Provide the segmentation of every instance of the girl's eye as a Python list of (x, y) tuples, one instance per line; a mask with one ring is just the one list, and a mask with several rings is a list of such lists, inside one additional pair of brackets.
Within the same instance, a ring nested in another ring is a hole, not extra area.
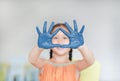
[(58, 37), (54, 37), (54, 39), (58, 39)]
[(63, 39), (69, 39), (67, 37), (63, 37)]

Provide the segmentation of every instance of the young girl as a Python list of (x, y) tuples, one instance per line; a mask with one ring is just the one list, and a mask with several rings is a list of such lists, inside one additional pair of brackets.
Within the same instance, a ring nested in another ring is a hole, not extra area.
[[(40, 81), (79, 81), (80, 79), (80, 71), (81, 71), (86, 68), (93, 64), (95, 59), (92, 52), (91, 51), (84, 43), (83, 35), (82, 35), (84, 28), (83, 26), (79, 33), (78, 30), (77, 25), (75, 20), (73, 21), (74, 25), (74, 32), (72, 29), (67, 23), (63, 24), (57, 24), (55, 25), (52, 23), (47, 33), (47, 30), (46, 32), (47, 22), (44, 23), (43, 32), (43, 33), (40, 32), (37, 26), (37, 29), (36, 27), (38, 34), (38, 45), (33, 47), (29, 55), (29, 60), (31, 64), (32, 64), (40, 70), (39, 77)], [(80, 50), (80, 55), (81, 53), (83, 58), (82, 60), (72, 61), (72, 49), (78, 49), (79, 52)], [(42, 53), (44, 49), (50, 49), (50, 59), (39, 58), (40, 54)]]

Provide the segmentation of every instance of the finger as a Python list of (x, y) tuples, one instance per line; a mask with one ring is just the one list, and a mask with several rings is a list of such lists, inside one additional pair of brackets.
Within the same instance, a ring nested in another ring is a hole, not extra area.
[(36, 26), (36, 30), (39, 35), (41, 34), (41, 33), (38, 26)]
[(78, 29), (76, 20), (73, 20), (74, 27), (74, 31), (77, 32), (78, 32)]
[(54, 25), (54, 22), (52, 22), (48, 31), (49, 34), (53, 29)]
[(45, 21), (43, 27), (43, 33), (46, 33), (47, 27), (47, 21)]
[(66, 32), (64, 29), (60, 28), (60, 29), (66, 36), (70, 37), (71, 36), (70, 33)]
[(84, 30), (85, 26), (86, 25), (83, 25), (79, 33), (81, 33), (82, 34)]
[(74, 32), (73, 31), (73, 30), (67, 22), (65, 22), (65, 24), (70, 33)]
[(59, 47), (64, 48), (71, 48), (70, 45), (62, 45)]
[(51, 47), (52, 48), (56, 47), (60, 47), (60, 44), (51, 44), (50, 48)]
[(52, 33), (52, 37), (56, 35), (60, 29), (59, 27), (57, 30), (56, 30)]

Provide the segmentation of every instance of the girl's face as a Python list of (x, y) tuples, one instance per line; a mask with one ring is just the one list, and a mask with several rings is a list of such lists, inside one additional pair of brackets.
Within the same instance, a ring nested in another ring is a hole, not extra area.
[[(62, 31), (58, 31), (58, 32), (52, 39), (52, 43), (54, 44), (67, 45), (70, 43), (69, 39)], [(52, 52), (58, 55), (64, 55), (69, 53), (70, 49), (71, 48), (64, 48), (56, 47), (51, 49), (54, 51)], [(64, 27), (60, 27), (62, 28), (66, 31), (68, 32), (68, 30)], [(54, 28), (53, 31), (54, 32), (57, 28)]]

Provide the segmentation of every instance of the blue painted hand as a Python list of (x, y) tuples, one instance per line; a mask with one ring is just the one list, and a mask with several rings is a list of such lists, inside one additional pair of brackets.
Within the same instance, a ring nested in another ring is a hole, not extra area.
[(52, 31), (54, 24), (54, 22), (52, 22), (48, 31), (47, 33), (47, 21), (45, 21), (44, 24), (43, 29), (43, 33), (40, 32), (39, 27), (36, 27), (36, 28), (38, 35), (38, 47), (41, 48), (47, 49), (55, 47), (59, 47), (61, 45), (57, 44), (52, 44), (51, 39), (52, 41), (52, 37), (56, 35), (56, 33), (60, 30), (58, 29), (54, 32), (51, 34), (49, 33)]
[(77, 25), (76, 20), (73, 20), (74, 27), (74, 31), (67, 22), (65, 24), (70, 33), (67, 32), (61, 28), (60, 29), (63, 33), (69, 37), (70, 43), (67, 45), (61, 45), (62, 48), (71, 48), (75, 49), (83, 45), (84, 43), (83, 33), (85, 26), (83, 25), (80, 31), (81, 32), (78, 32), (78, 28)]

